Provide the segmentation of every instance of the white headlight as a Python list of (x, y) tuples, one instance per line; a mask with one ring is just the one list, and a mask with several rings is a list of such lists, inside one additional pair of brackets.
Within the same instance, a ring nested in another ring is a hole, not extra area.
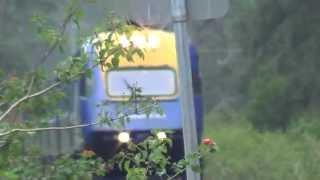
[(130, 136), (128, 132), (121, 132), (120, 134), (119, 132), (118, 139), (121, 143), (126, 143), (130, 141)]
[(162, 140), (167, 138), (167, 137), (166, 133), (161, 131), (162, 132), (158, 132), (157, 135), (158, 139)]

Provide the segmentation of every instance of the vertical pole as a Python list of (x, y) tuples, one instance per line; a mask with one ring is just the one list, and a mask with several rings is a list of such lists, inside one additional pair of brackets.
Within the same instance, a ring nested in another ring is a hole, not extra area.
[[(171, 0), (171, 9), (173, 20), (173, 26), (176, 38), (176, 46), (179, 64), (180, 96), (180, 102), (182, 110), (183, 133), (184, 145), (184, 149), (185, 155), (189, 154), (195, 151), (198, 145), (197, 140), (196, 122), (195, 117), (195, 112), (193, 98), (192, 78), (191, 69), (191, 65), (189, 53), (189, 49), (187, 29), (187, 25), (186, 23), (187, 19), (186, 0)], [(189, 168), (187, 168), (186, 172), (187, 176), (187, 180), (200, 180), (200, 175)], [(198, 161), (192, 163), (196, 163), (199, 164), (199, 161)]]
[[(78, 123), (80, 122), (79, 117), (79, 88), (78, 84), (79, 85), (78, 81), (72, 83), (73, 92), (72, 107), (72, 112), (70, 117), (69, 118), (69, 123)], [(71, 27), (69, 36), (70, 40), (70, 45), (69, 43), (71, 53), (76, 54), (77, 52), (77, 39), (78, 30), (76, 26), (74, 25), (72, 26)], [(69, 135), (69, 143), (68, 152), (72, 152), (75, 148), (75, 134), (80, 130), (75, 129), (71, 129), (67, 131)]]

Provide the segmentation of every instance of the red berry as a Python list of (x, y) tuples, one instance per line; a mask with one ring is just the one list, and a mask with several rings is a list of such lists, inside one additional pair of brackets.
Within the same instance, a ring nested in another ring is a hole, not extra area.
[(215, 145), (216, 143), (212, 140), (209, 138), (206, 138), (202, 139), (202, 144), (207, 145)]

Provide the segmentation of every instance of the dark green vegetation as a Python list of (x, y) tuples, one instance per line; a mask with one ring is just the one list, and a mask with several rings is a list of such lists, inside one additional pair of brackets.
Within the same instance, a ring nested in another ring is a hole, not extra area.
[[(75, 2), (78, 0), (35, 0), (31, 1), (9, 0), (0, 0), (0, 68), (11, 74), (15, 74), (28, 71), (33, 67), (39, 65), (43, 52), (48, 50), (48, 34), (55, 36), (54, 35), (56, 28), (64, 25), (61, 21), (66, 14), (64, 13), (68, 7), (69, 2)], [(82, 21), (78, 22), (82, 29), (78, 29), (76, 23), (67, 28), (63, 38), (67, 40), (58, 48), (59, 50), (52, 53), (52, 55), (43, 67), (49, 68), (57, 64), (64, 56), (59, 54), (61, 51), (63, 55), (70, 53), (70, 51), (74, 53), (79, 46), (80, 39), (77, 39), (81, 34), (83, 37), (91, 35), (93, 31), (98, 25), (102, 27), (108, 13), (106, 10), (107, 6), (105, 1), (97, 0), (82, 0), (80, 6), (87, 13), (80, 13), (77, 15)], [(46, 22), (36, 22), (35, 16), (40, 16), (47, 20)], [(53, 28), (47, 32), (43, 32), (44, 29), (49, 27)], [(37, 37), (37, 33), (40, 35)]]
[(318, 118), (309, 123), (301, 122), (292, 127), (290, 127), (286, 133), (280, 132), (265, 132), (261, 133), (251, 126), (249, 122), (243, 118), (241, 119), (236, 115), (232, 121), (225, 120), (225, 115), (218, 113), (213, 113), (208, 116), (206, 126), (207, 128), (206, 135), (214, 137), (219, 145), (219, 152), (214, 156), (205, 160), (205, 165), (204, 174), (205, 180), (292, 180), (318, 180), (320, 176), (319, 168), (320, 155), (319, 151), (320, 145), (319, 133), (320, 123)]
[(231, 1), (229, 13), (222, 19), (195, 23), (194, 34), (194, 39), (200, 46), (201, 67), (204, 79), (204, 88), (206, 111), (209, 112), (212, 108), (227, 110), (233, 109), (243, 111), (255, 127), (261, 130), (286, 130), (290, 123), (297, 120), (301, 115), (306, 114), (310, 115), (317, 111), (319, 104), (320, 80), (319, 76), (320, 64), (319, 58), (320, 52), (319, 46), (320, 34), (320, 13), (317, 8), (320, 4), (319, 1), (311, 0), (306, 1), (266, 0), (251, 0), (249, 1)]
[(2, 0), (0, 3), (0, 65), (2, 70), (10, 71), (10, 73), (19, 73), (22, 71), (26, 71), (35, 64), (38, 63), (39, 56), (43, 54), (40, 53), (45, 50), (46, 46), (44, 43), (39, 43), (39, 39), (35, 38), (34, 33), (35, 35), (36, 28), (31, 25), (31, 17), (37, 13), (40, 13), (47, 16), (50, 20), (49, 24), (57, 24), (57, 19), (63, 10), (62, 8), (58, 6), (58, 2), (54, 2), (49, 0), (36, 0), (31, 3), (26, 1), (12, 0)]
[[(129, 25), (125, 20), (112, 15), (108, 16), (97, 29), (92, 26), (90, 36), (86, 35), (76, 37), (82, 41), (77, 44), (73, 43), (77, 50), (86, 42), (91, 43), (97, 51), (97, 57), (91, 61), (88, 67), (84, 68), (87, 64), (87, 53), (80, 51), (76, 54), (69, 51), (73, 49), (67, 45), (74, 38), (72, 26), (76, 27), (80, 30), (82, 19), (87, 12), (82, 8), (91, 5), (79, 0), (69, 0), (63, 7), (60, 16), (57, 22), (45, 12), (33, 12), (32, 5), (28, 4), (20, 4), (16, 1), (4, 1), (2, 5), (4, 6), (3, 12), (10, 17), (15, 17), (15, 13), (20, 13), (17, 9), (24, 11), (29, 8), (25, 16), (30, 18), (35, 32), (34, 36), (26, 29), (21, 29), (22, 40), (15, 36), (17, 32), (9, 32), (14, 27), (25, 26), (25, 22), (15, 21), (6, 23), (13, 23), (12, 27), (4, 28), (3, 41), (8, 43), (13, 42), (13, 47), (9, 46), (5, 43), (1, 50), (1, 61), (0, 92), (0, 179), (9, 180), (35, 180), (39, 179), (66, 180), (91, 179), (95, 176), (102, 176), (117, 168), (125, 175), (127, 180), (144, 180), (151, 176), (156, 176), (162, 179), (172, 180), (181, 175), (189, 165), (196, 171), (200, 170), (200, 166), (193, 163), (204, 156), (215, 152), (215, 144), (208, 138), (197, 150), (176, 161), (172, 161), (168, 155), (168, 148), (173, 145), (170, 138), (157, 138), (156, 131), (141, 142), (128, 141), (125, 149), (120, 149), (114, 156), (107, 159), (103, 159), (85, 145), (79, 145), (76, 151), (62, 151), (62, 132), (78, 129), (85, 127), (106, 124), (116, 130), (123, 131), (124, 126), (129, 120), (130, 114), (142, 113), (148, 116), (153, 112), (162, 113), (157, 103), (153, 99), (140, 96), (141, 88), (130, 87), (132, 96), (118, 105), (112, 115), (105, 113), (107, 103), (103, 100), (95, 105), (99, 107), (99, 114), (96, 121), (85, 123), (74, 117), (73, 112), (69, 112), (63, 99), (71, 99), (67, 94), (68, 86), (81, 78), (90, 78), (93, 68), (117, 68), (121, 60), (133, 61), (133, 57), (144, 58), (144, 51), (136, 46), (132, 40), (125, 48), (115, 39), (122, 35), (130, 37), (132, 32), (138, 30), (136, 26)], [(54, 154), (46, 154), (44, 150), (56, 148), (50, 140), (52, 131), (59, 136), (55, 140), (59, 150)], [(39, 1), (37, 5), (44, 6), (62, 7), (62, 4)], [(69, 136), (70, 140), (68, 146), (72, 147), (73, 135), (82, 140), (82, 135), (73, 133)], [(97, 36), (101, 32), (108, 32), (107, 37), (102, 39)], [(45, 146), (41, 143), (44, 137), (48, 141)], [(34, 56), (34, 59), (24, 59), (28, 55)], [(77, 31), (81, 35), (85, 30)], [(17, 8), (10, 12), (10, 7)], [(31, 44), (27, 41), (24, 45), (24, 40), (30, 40)], [(78, 103), (73, 103), (76, 108)], [(44, 11), (49, 9), (42, 7)], [(38, 47), (41, 50), (37, 53)]]
[[(320, 63), (319, 59), (320, 51), (319, 41), (320, 35), (320, 0), (231, 0), (230, 10), (226, 17), (221, 19), (198, 22), (193, 22), (191, 28), (192, 34), (200, 52), (200, 65), (203, 76), (203, 84), (205, 107), (208, 114), (206, 118), (205, 134), (214, 137), (220, 147), (220, 151), (214, 158), (206, 160), (205, 177), (209, 180), (215, 179), (228, 180), (282, 179), (316, 180), (320, 177), (319, 170), (320, 126), (318, 110), (320, 93)], [(30, 18), (36, 11), (49, 17), (49, 25), (57, 25), (65, 6), (65, 1), (39, 0), (28, 1), (14, 0), (1, 0), (0, 5), (0, 67), (5, 72), (2, 77), (13, 76), (18, 73), (28, 71), (37, 61), (47, 47), (46, 43), (42, 43), (31, 35), (36, 29), (30, 25)], [(86, 9), (90, 10), (82, 25), (85, 32), (104, 17), (103, 4), (98, 11), (87, 4)], [(18, 78), (13, 85), (19, 93), (23, 87)], [(48, 107), (53, 107), (56, 103), (43, 97)], [(56, 64), (58, 57), (54, 54), (48, 64)], [(65, 34), (72, 39), (73, 30)], [(66, 44), (62, 49), (69, 50), (71, 45)], [(46, 112), (41, 105), (41, 113)], [(59, 93), (55, 99), (59, 101)], [(23, 147), (17, 147), (20, 151)]]
[(291, 122), (296, 120), (304, 113), (312, 114), (319, 105), (320, 81), (319, 74), (320, 66), (319, 55), (320, 25), (319, 21), (320, 13), (317, 8), (320, 4), (319, 1), (311, 0), (307, 1), (291, 0), (251, 0), (249, 1), (232, 1), (229, 13), (225, 18), (206, 22), (196, 23), (194, 37), (200, 45), (201, 64), (204, 81), (205, 104), (207, 112), (213, 108), (242, 110), (257, 129), (278, 129), (285, 130)]
[(205, 135), (214, 137), (221, 150), (212, 158), (206, 160), (205, 177), (209, 180), (235, 180), (302, 179), (315, 180), (320, 178), (319, 169), (320, 155), (318, 150), (320, 146), (319, 134), (320, 130), (320, 120), (318, 111), (320, 90), (320, 63), (319, 59), (320, 51), (320, 22), (319, 1), (312, 0), (306, 1), (290, 0), (262, 0), (236, 1), (231, 2), (231, 7), (227, 16), (222, 19), (203, 22), (195, 22), (194, 37), (201, 47), (200, 52), (201, 65), (204, 81), (204, 96), (206, 111)]

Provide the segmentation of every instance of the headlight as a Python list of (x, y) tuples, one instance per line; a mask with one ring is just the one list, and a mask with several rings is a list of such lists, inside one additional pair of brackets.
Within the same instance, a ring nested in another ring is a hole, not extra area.
[(162, 140), (167, 138), (167, 137), (166, 133), (161, 131), (162, 132), (158, 132), (157, 135), (158, 139)]
[(130, 140), (130, 134), (127, 132), (121, 132), (120, 134), (119, 132), (118, 139), (121, 143), (128, 143)]

